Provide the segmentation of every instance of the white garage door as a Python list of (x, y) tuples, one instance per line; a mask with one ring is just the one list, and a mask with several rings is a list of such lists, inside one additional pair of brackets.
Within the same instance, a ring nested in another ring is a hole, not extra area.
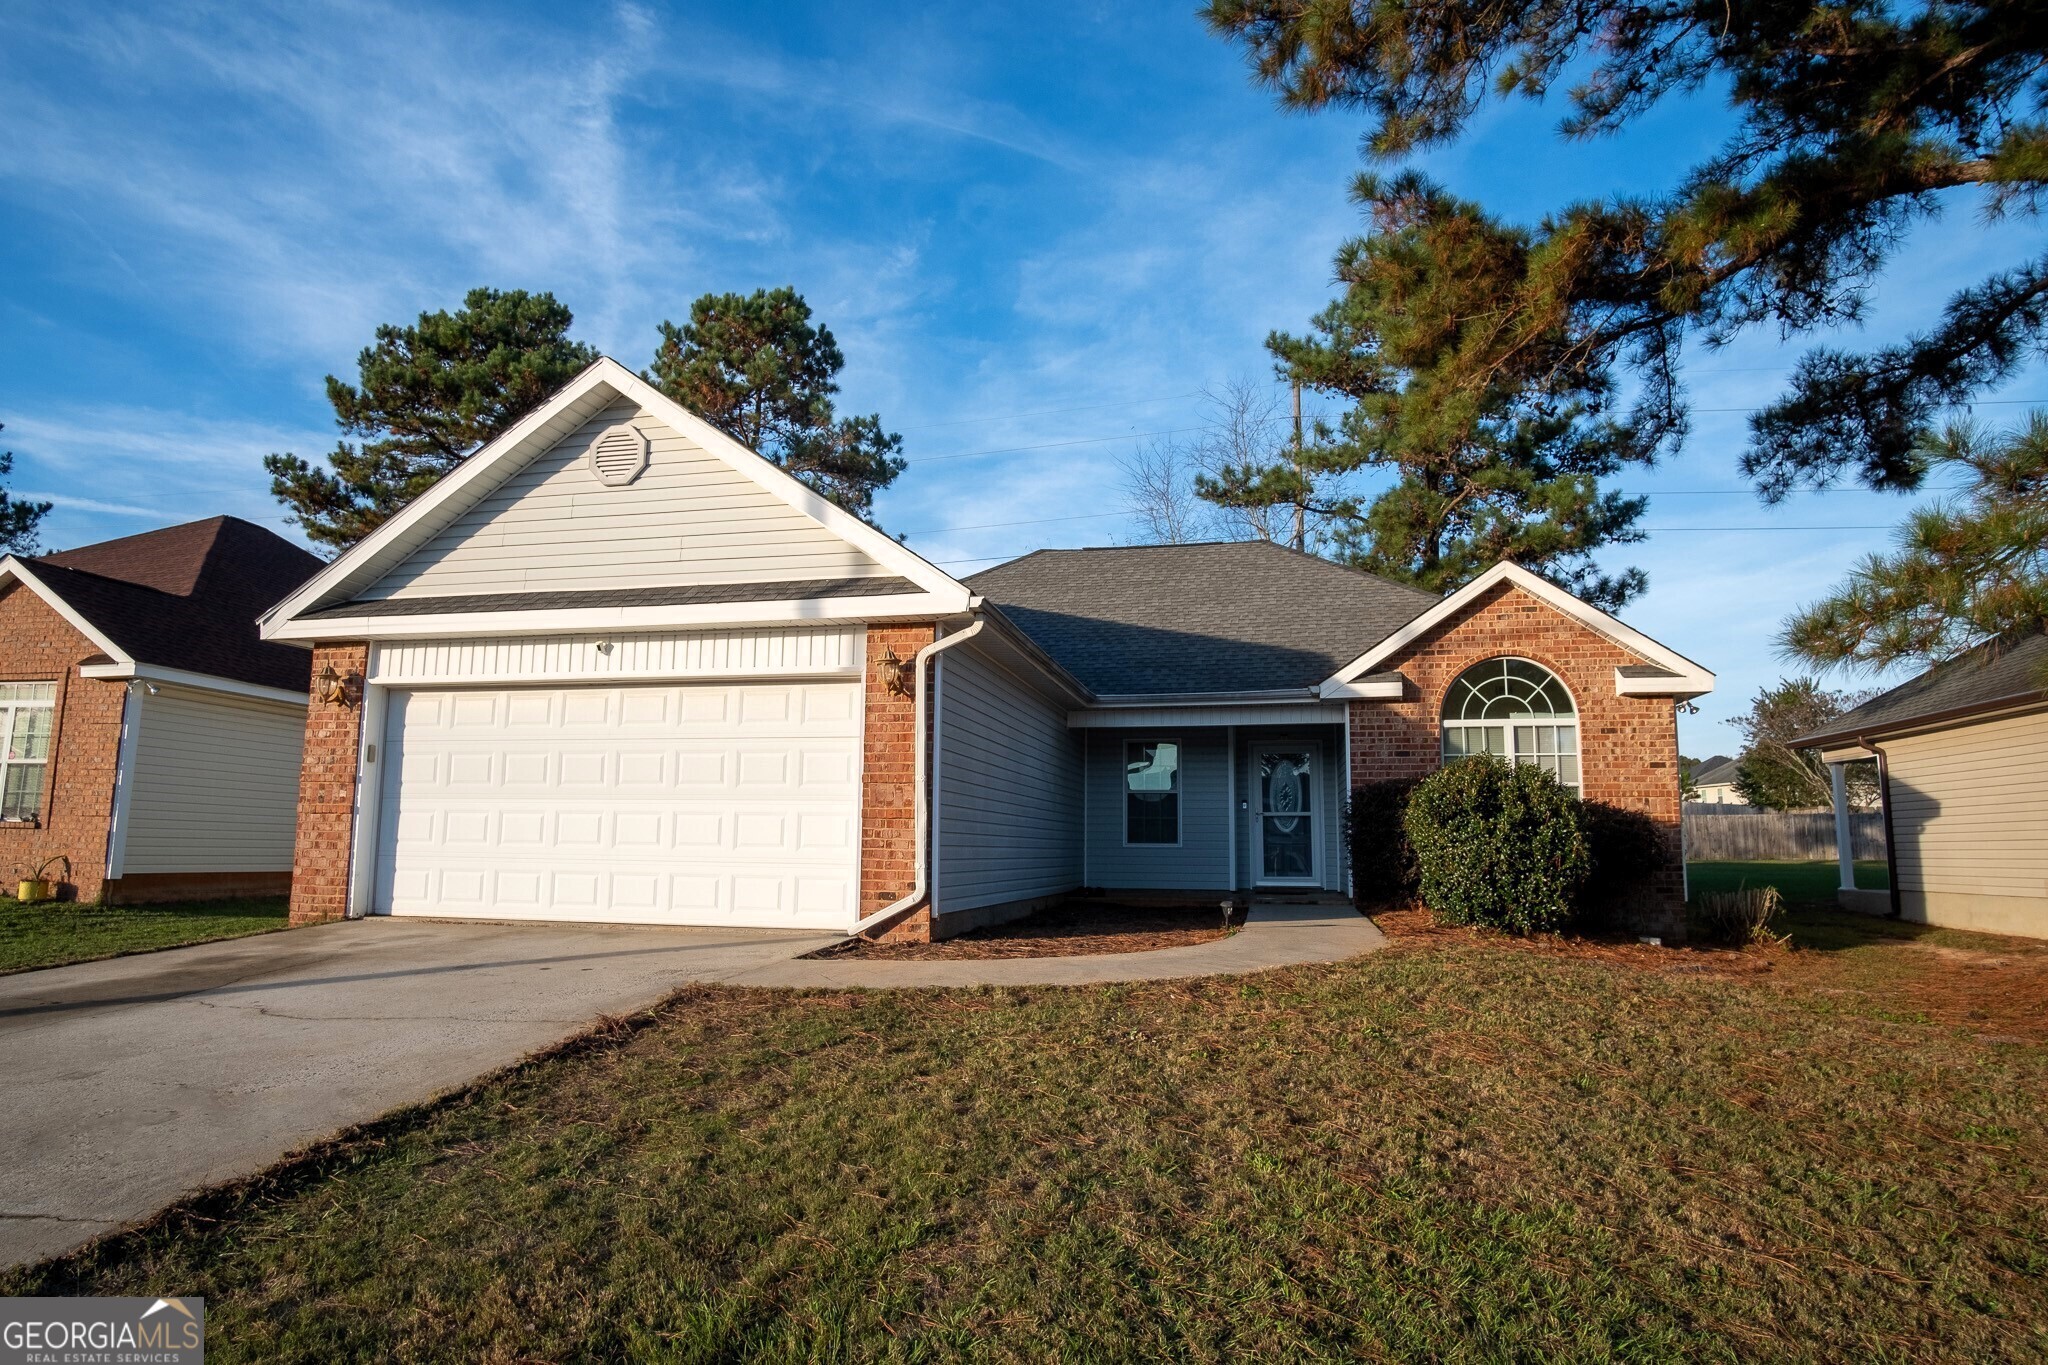
[(375, 905), (379, 913), (683, 924), (844, 928), (855, 919), (860, 723), (858, 683), (647, 686), (395, 692), (386, 725)]

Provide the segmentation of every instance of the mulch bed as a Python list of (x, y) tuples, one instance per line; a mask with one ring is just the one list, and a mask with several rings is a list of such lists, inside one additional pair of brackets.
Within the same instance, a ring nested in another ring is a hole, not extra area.
[(1025, 918), (976, 930), (938, 943), (878, 943), (856, 940), (809, 955), (815, 957), (857, 956), (866, 959), (931, 960), (963, 960), (1049, 957), (1144, 952), (1209, 942), (1228, 936), (1243, 922), (1243, 910), (1234, 912), (1229, 929), (1224, 928), (1219, 907), (1132, 906), (1105, 902), (1077, 901), (1038, 911)]

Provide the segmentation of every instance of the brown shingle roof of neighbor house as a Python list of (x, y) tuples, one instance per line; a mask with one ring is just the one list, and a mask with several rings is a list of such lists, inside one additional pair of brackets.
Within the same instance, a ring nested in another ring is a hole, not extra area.
[(24, 560), (37, 577), (107, 638), (138, 662), (291, 690), (305, 690), (310, 676), (310, 652), (260, 640), (256, 618), (322, 568), (321, 560), (265, 528), (224, 515)]
[(1438, 596), (1265, 541), (1041, 551), (973, 575), (964, 581), (1097, 695), (1247, 692), (1310, 688), (1441, 600)]
[(1832, 741), (1850, 741), (1861, 735), (1876, 738), (1883, 734), (2048, 698), (2042, 675), (2048, 670), (2048, 633), (2035, 632), (1986, 642), (1953, 659), (1940, 664), (1832, 720), (1822, 729), (1793, 741), (1797, 747), (1814, 747)]

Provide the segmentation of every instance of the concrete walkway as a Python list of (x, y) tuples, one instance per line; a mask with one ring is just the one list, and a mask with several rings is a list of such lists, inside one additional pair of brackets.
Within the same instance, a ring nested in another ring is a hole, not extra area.
[(1056, 957), (959, 960), (895, 960), (848, 957), (788, 960), (752, 967), (718, 979), (734, 985), (789, 988), (884, 988), (1103, 984), (1243, 973), (1293, 965), (1344, 960), (1385, 946), (1386, 938), (1370, 919), (1345, 906), (1254, 903), (1239, 933), (1207, 943), (1147, 952)]
[(335, 1131), (456, 1089), (584, 1030), (599, 1016), (644, 1010), (691, 982), (788, 989), (1071, 985), (1227, 974), (1351, 957), (1386, 942), (1370, 921), (1345, 907), (1256, 905), (1240, 933), (1211, 943), (1145, 953), (1017, 960), (900, 961), (803, 958), (840, 936), (788, 932), (377, 919), (336, 924), (0, 977), (0, 1265), (57, 1255), (211, 1185), (252, 1173)]

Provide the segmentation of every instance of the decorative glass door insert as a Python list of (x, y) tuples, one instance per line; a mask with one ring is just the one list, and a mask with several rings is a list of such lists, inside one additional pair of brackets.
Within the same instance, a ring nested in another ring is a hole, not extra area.
[(1257, 780), (1255, 817), (1259, 863), (1257, 880), (1262, 884), (1316, 883), (1316, 827), (1314, 759), (1312, 750), (1296, 747), (1259, 749), (1254, 769)]

